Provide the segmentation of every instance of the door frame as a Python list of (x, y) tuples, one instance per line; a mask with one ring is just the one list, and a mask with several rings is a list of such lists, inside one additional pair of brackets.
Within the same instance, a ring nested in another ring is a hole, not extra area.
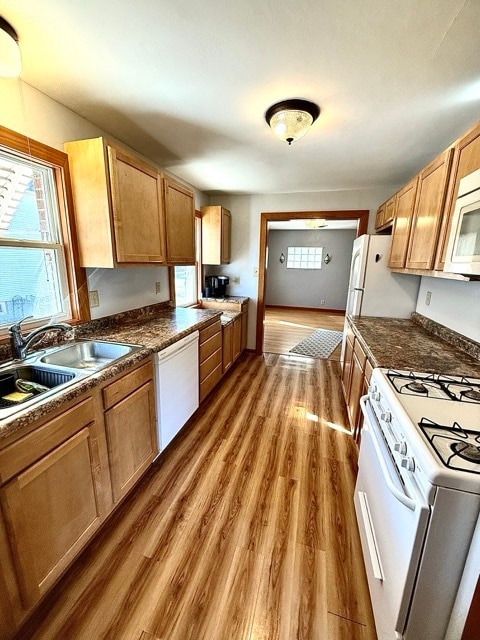
[(260, 241), (258, 282), (257, 305), (256, 338), (256, 353), (261, 356), (263, 352), (264, 326), (265, 302), (266, 280), (266, 252), (268, 241), (268, 223), (272, 221), (281, 221), (311, 219), (344, 220), (357, 220), (357, 237), (367, 233), (369, 214), (369, 210), (358, 210), (330, 211), (307, 211), (285, 212), (262, 212), (260, 223)]

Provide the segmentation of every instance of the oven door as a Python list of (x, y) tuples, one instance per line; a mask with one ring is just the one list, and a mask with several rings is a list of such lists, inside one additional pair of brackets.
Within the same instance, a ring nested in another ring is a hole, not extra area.
[(417, 570), (430, 512), (428, 505), (421, 493), (411, 489), (407, 494), (396, 466), (389, 453), (373, 411), (364, 396), (361, 401), (362, 409), (365, 417), (359, 457), (359, 470), (355, 491), (355, 507), (377, 632), (378, 640), (391, 640), (395, 638), (403, 638)]

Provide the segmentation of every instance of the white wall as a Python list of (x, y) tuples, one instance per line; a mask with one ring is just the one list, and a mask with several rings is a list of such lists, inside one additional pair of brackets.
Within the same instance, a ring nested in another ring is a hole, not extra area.
[[(480, 281), (465, 282), (438, 278), (422, 277), (420, 287), (416, 310), (417, 312), (480, 343)], [(426, 306), (426, 298), (427, 291), (431, 292), (430, 304)]]
[[(122, 146), (128, 148), (109, 134), (20, 80), (0, 78), (0, 125), (21, 133), (52, 147), (63, 150), (63, 142), (105, 135)], [(92, 319), (139, 307), (164, 301), (169, 299), (168, 276), (168, 267), (147, 267), (128, 267), (121, 269), (87, 270), (89, 290), (99, 290), (100, 306), (91, 310)], [(189, 185), (194, 190), (196, 208), (208, 203), (208, 197), (200, 191)], [(162, 282), (160, 295), (155, 294), (155, 282)], [(135, 152), (148, 161), (152, 161)]]

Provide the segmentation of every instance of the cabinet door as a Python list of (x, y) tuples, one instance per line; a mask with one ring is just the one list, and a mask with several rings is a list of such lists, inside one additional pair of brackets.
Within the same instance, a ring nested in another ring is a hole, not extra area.
[(242, 353), (247, 347), (248, 333), (248, 311), (245, 310), (242, 314), (241, 318), (242, 318), (241, 344), (241, 349)]
[(411, 229), (406, 264), (406, 268), (423, 269), (433, 269), (435, 255), (445, 201), (452, 155), (453, 151), (449, 149), (431, 163), (420, 173), (418, 189)]
[(223, 342), (223, 371), (224, 373), (229, 369), (232, 364), (233, 360), (233, 323), (223, 326), (222, 330)]
[(385, 203), (378, 208), (375, 221), (375, 229), (377, 230), (383, 226), (385, 215)]
[(445, 261), (445, 257), (453, 212), (458, 192), (459, 184), (460, 179), (480, 168), (480, 122), (456, 143), (454, 149), (454, 153), (450, 175), (450, 179), (442, 224), (436, 258), (435, 269), (439, 270), (443, 270)]
[(154, 385), (153, 381), (149, 381), (105, 412), (105, 418), (108, 452), (112, 483), (113, 498), (116, 503), (126, 494), (152, 462), (157, 452)]
[(353, 355), (353, 343), (347, 335), (345, 344), (343, 365), (342, 372), (342, 386), (344, 394), (345, 400), (348, 403), (350, 388), (351, 375)]
[(164, 178), (164, 199), (166, 234), (167, 263), (180, 265), (195, 264), (195, 214), (193, 193), (185, 187), (168, 178)]
[(93, 427), (85, 427), (32, 466), (22, 472), (0, 490), (1, 501), (6, 521), (23, 604), (27, 608), (36, 602), (49, 588), (84, 545), (101, 522), (98, 504), (96, 477), (100, 465)]
[(396, 194), (386, 202), (385, 207), (383, 220), (383, 224), (385, 225), (393, 222), (394, 218), (395, 210), (396, 198)]
[(115, 244), (117, 263), (165, 263), (165, 247), (161, 189), (161, 179), (156, 170), (145, 163), (113, 147), (108, 146), (108, 154), (112, 193), (113, 222), (115, 231)]
[(358, 427), (359, 414), (360, 410), (359, 400), (362, 395), (364, 386), (364, 370), (354, 351), (352, 362), (351, 379), (347, 406), (352, 430), (355, 433)]
[(241, 341), (242, 323), (242, 319), (240, 315), (238, 318), (236, 318), (233, 324), (233, 339), (232, 344), (233, 358), (233, 362), (240, 356), (241, 350)]
[(393, 268), (402, 268), (405, 266), (410, 230), (414, 207), (418, 181), (418, 176), (412, 180), (397, 194), (396, 201), (396, 209), (394, 218), (389, 266)]
[(222, 219), (221, 224), (221, 264), (229, 264), (231, 261), (231, 213), (227, 210), (222, 207), (221, 212)]

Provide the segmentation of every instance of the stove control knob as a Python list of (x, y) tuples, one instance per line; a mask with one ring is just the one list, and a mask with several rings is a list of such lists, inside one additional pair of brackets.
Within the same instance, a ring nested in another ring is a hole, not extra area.
[(375, 391), (371, 394), (372, 400), (377, 401), (379, 401), (381, 399), (381, 395), (380, 393)]
[[(402, 441), (402, 442), (394, 444), (394, 450), (400, 453), (400, 455), (405, 456), (406, 456), (407, 452), (407, 445), (405, 441)], [(402, 459), (402, 466), (404, 466), (403, 463), (404, 462)]]
[(401, 460), (401, 466), (411, 472), (415, 471), (415, 463), (414, 459), (410, 457), (406, 457)]
[(390, 423), (392, 419), (392, 414), (388, 411), (381, 413), (381, 420), (387, 423)]

